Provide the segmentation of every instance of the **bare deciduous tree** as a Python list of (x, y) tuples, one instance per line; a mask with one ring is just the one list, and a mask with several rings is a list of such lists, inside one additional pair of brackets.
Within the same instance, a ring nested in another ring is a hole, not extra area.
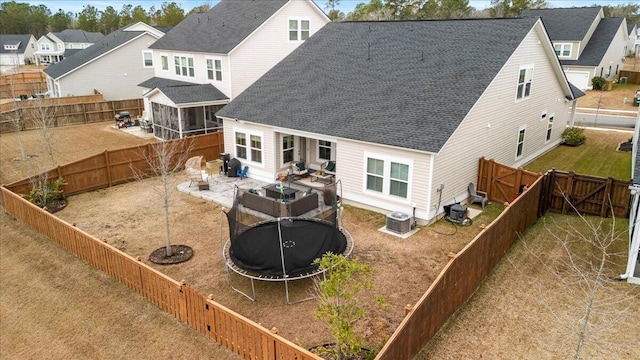
[[(618, 282), (616, 278), (620, 265), (624, 263), (626, 243), (623, 229), (617, 228), (615, 219), (588, 218), (580, 214), (574, 209), (578, 214), (578, 218), (567, 219), (566, 223), (561, 224), (545, 218), (548, 237), (533, 239), (522, 238), (522, 242), (529, 256), (545, 271), (535, 276), (516, 267), (527, 280), (531, 289), (535, 289), (536, 295), (529, 298), (535, 299), (548, 311), (556, 324), (549, 324), (549, 336), (556, 338), (546, 344), (560, 343), (562, 348), (554, 349), (556, 355), (569, 356), (575, 359), (592, 358), (614, 353), (626, 345), (603, 340), (611, 337), (603, 336), (618, 323), (626, 319), (637, 310), (637, 302), (640, 295), (640, 289), (636, 286)], [(541, 256), (536, 247), (554, 247), (555, 251), (551, 255)], [(555, 280), (549, 286), (537, 276), (548, 276)], [(559, 336), (566, 340), (558, 343)], [(507, 258), (515, 268), (515, 262)], [(532, 244), (533, 240), (539, 244)]]
[(193, 143), (186, 138), (171, 140), (164, 140), (156, 144), (152, 144), (143, 149), (150, 149), (150, 151), (141, 151), (141, 156), (144, 161), (144, 168), (135, 168), (132, 166), (136, 179), (140, 180), (150, 176), (157, 180), (150, 188), (155, 194), (155, 198), (164, 209), (165, 231), (165, 243), (166, 257), (173, 256), (171, 243), (170, 220), (170, 209), (172, 202), (172, 198), (177, 190), (177, 186), (183, 179), (173, 175), (178, 171), (183, 169), (193, 147)]

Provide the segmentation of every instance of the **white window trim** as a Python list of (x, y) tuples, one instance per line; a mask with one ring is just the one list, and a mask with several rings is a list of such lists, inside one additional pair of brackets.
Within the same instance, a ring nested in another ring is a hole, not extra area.
[[(521, 159), (524, 155), (525, 151), (526, 135), (526, 125), (521, 125), (518, 129), (516, 141), (516, 147), (515, 158), (516, 160)], [(524, 134), (522, 142), (522, 153), (518, 155), (518, 148), (520, 144), (520, 133), (524, 130)]]
[[(222, 58), (218, 57), (206, 57), (205, 60), (205, 65), (207, 73), (206, 74), (207, 80), (218, 83), (222, 83), (224, 80), (224, 75), (223, 62)], [(220, 68), (221, 66), (220, 75), (221, 79), (219, 81), (216, 77), (216, 71), (215, 64), (216, 60), (220, 62)], [(213, 79), (210, 79), (208, 74), (209, 70), (207, 62), (208, 60), (212, 60), (213, 70)]]
[[(153, 58), (153, 52), (151, 51), (142, 51), (143, 68), (153, 68), (154, 59)], [(146, 65), (146, 60), (145, 55), (146, 55), (149, 54), (150, 56), (151, 61), (151, 65)]]
[[(195, 63), (195, 59), (193, 55), (185, 54), (174, 54), (173, 57), (173, 70), (172, 74), (176, 76), (183, 77), (191, 78), (195, 78), (196, 67)], [(180, 67), (181, 69), (180, 74), (176, 74), (175, 69), (175, 59), (176, 57), (180, 59)], [(193, 76), (189, 75), (189, 58), (191, 58), (193, 62), (193, 66), (194, 74)], [(182, 67), (181, 58), (183, 58), (183, 56), (186, 60), (186, 74), (182, 74)]]
[[(328, 161), (335, 161), (336, 159), (336, 143), (332, 141), (324, 139), (317, 139), (316, 144), (316, 162), (322, 163)], [(329, 141), (331, 144), (331, 159), (327, 160), (319, 157), (320, 153), (320, 141)]]
[[(169, 63), (169, 56), (167, 55), (161, 55), (160, 58), (160, 69), (163, 71), (169, 71), (170, 64)], [(167, 69), (163, 68), (163, 58), (166, 59)], [(175, 69), (174, 70), (175, 72)]]
[[(397, 203), (411, 204), (412, 185), (413, 183), (412, 179), (413, 175), (414, 163), (412, 159), (404, 158), (393, 156), (385, 155), (377, 153), (365, 152), (363, 159), (363, 166), (362, 189), (363, 194), (386, 200), (392, 200)], [(407, 198), (405, 198), (390, 194), (390, 187), (391, 177), (390, 179), (391, 162), (402, 164), (408, 166), (407, 193)], [(367, 189), (367, 166), (368, 158), (372, 158), (384, 161), (383, 182), (382, 193)]]
[[(556, 51), (556, 47), (560, 47), (560, 54), (557, 54), (558, 58), (562, 58), (566, 59), (571, 57), (573, 43), (555, 43), (553, 44), (554, 48), (554, 51)], [(568, 45), (569, 55), (563, 55), (564, 51)]]
[[(290, 162), (284, 162), (284, 151), (283, 140), (285, 136), (293, 136), (293, 162), (297, 161), (296, 160), (296, 154), (298, 154), (298, 149), (299, 137), (292, 134), (280, 134), (279, 139), (280, 162), (280, 166), (283, 167), (289, 166)], [(308, 163), (304, 165), (308, 166)]]
[[(264, 167), (265, 157), (265, 138), (263, 132), (253, 131), (241, 128), (234, 128), (233, 133), (233, 151), (234, 157), (238, 158), (242, 162), (254, 166), (260, 167)], [(261, 146), (260, 150), (262, 155), (262, 162), (257, 162), (253, 161), (251, 153), (251, 135), (255, 136), (259, 136), (261, 140)], [(241, 133), (245, 134), (246, 138), (246, 147), (247, 159), (242, 159), (237, 156), (236, 143), (236, 139), (237, 133)]]
[[(545, 129), (545, 143), (549, 143), (550, 142), (552, 138), (553, 128), (553, 124), (555, 121), (555, 115), (556, 114), (552, 113), (548, 115), (547, 125)], [(548, 131), (551, 130), (551, 133)], [(551, 128), (549, 127), (550, 125), (551, 127)]]
[[(516, 78), (516, 88), (515, 101), (517, 102), (526, 100), (530, 98), (533, 90), (533, 79), (535, 70), (534, 65), (535, 64), (530, 64), (526, 65), (523, 65), (519, 67)], [(520, 85), (519, 79), (521, 70), (525, 69), (525, 77), (523, 85), (524, 85), (523, 90), (523, 96), (520, 98), (518, 98), (518, 89)], [(531, 83), (529, 95), (527, 96), (525, 95), (526, 83), (527, 85), (526, 69), (531, 69), (531, 76), (530, 83)]]
[[(290, 43), (298, 43), (306, 41), (301, 39), (302, 31), (302, 21), (308, 21), (309, 23), (309, 37), (311, 37), (311, 21), (309, 17), (291, 17), (287, 19), (286, 27), (287, 29), (286, 35), (287, 41)], [(291, 20), (297, 21), (298, 26), (297, 31), (297, 39), (295, 40), (291, 40), (290, 37), (290, 30), (289, 24)]]

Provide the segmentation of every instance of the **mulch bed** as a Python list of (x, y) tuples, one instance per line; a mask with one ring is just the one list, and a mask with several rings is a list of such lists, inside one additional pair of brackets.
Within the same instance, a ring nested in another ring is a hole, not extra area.
[(158, 264), (165, 265), (176, 264), (188, 261), (193, 257), (193, 250), (190, 246), (184, 245), (171, 245), (172, 256), (167, 256), (166, 248), (164, 246), (153, 251), (149, 257), (149, 261)]

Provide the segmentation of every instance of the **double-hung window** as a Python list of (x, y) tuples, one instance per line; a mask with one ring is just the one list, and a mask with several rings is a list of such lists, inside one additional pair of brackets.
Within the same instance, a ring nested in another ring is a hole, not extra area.
[(44, 51), (50, 51), (50, 44), (46, 43), (44, 43), (40, 45), (41, 50)]
[(378, 155), (372, 155), (366, 157), (366, 190), (376, 192), (382, 195), (387, 195), (401, 198), (408, 199), (409, 195), (409, 177), (411, 162), (395, 159), (391, 159)]
[(153, 59), (152, 52), (147, 51), (143, 51), (143, 67), (146, 68), (153, 67)]
[(236, 157), (248, 161), (258, 163), (262, 163), (262, 136), (258, 134), (252, 134), (244, 132), (235, 132), (235, 143)]
[(221, 60), (217, 59), (208, 59), (206, 60), (207, 66), (207, 73), (208, 79), (218, 81), (222, 81), (222, 69)]
[(310, 34), (310, 20), (289, 19), (289, 41), (303, 41), (308, 39)]
[(176, 75), (184, 76), (193, 77), (195, 76), (194, 71), (194, 61), (193, 57), (178, 56), (174, 56), (174, 62)]
[(516, 100), (522, 99), (529, 98), (531, 92), (531, 88), (533, 76), (533, 65), (528, 66), (524, 66), (519, 69), (517, 92)]
[(546, 141), (548, 142), (551, 138), (553, 126), (554, 116), (554, 114), (551, 114), (548, 118), (546, 136)]
[(521, 127), (519, 130), (518, 134), (517, 145), (516, 154), (516, 158), (520, 158), (523, 154), (525, 137), (525, 133), (526, 129), (525, 127)]
[(332, 152), (332, 143), (329, 141), (322, 140), (318, 140), (318, 156), (319, 160), (332, 160), (331, 156)]
[(567, 58), (571, 56), (572, 44), (570, 43), (556, 43), (555, 45), (554, 43), (554, 48), (556, 55), (560, 58)]
[(163, 70), (168, 70), (168, 57), (166, 55), (162, 55), (161, 58), (162, 71)]
[(284, 135), (282, 138), (282, 160), (283, 164), (289, 163), (293, 161), (294, 159), (294, 135)]

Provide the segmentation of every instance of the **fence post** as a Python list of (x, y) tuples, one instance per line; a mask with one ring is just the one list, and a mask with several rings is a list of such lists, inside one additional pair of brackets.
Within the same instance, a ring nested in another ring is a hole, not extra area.
[(608, 177), (603, 197), (600, 212), (600, 217), (606, 218), (607, 213), (609, 208), (609, 204), (611, 203), (611, 189), (613, 181), (613, 177)]
[(514, 194), (519, 194), (520, 186), (522, 183), (522, 177), (523, 169), (522, 167), (518, 167), (516, 171), (516, 175), (514, 187)]
[(483, 181), (484, 175), (485, 159), (483, 155), (479, 160), (478, 169), (478, 174), (477, 181), (476, 185), (479, 190), (484, 190), (485, 187)]
[(110, 159), (108, 150), (105, 150), (104, 152), (106, 168), (107, 172), (108, 180), (108, 186), (111, 187), (112, 185), (112, 180), (110, 164)]
[(493, 193), (494, 184), (495, 172), (496, 168), (495, 165), (495, 161), (492, 159), (490, 159), (487, 174), (487, 196), (492, 199)]

